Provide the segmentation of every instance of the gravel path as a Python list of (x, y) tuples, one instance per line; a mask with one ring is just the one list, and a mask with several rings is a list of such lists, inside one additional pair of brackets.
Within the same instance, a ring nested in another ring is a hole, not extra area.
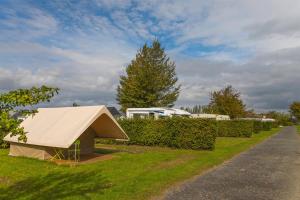
[(264, 142), (245, 152), (217, 168), (199, 177), (192, 181), (185, 183), (176, 190), (170, 190), (166, 195), (164, 199), (169, 200), (186, 200), (190, 199), (201, 200), (300, 200), (300, 137), (298, 136), (294, 127), (286, 127), (278, 134), (268, 139)]

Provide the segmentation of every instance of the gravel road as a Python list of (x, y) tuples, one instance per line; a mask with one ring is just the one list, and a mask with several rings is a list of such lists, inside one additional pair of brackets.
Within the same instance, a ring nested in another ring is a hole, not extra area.
[(169, 190), (166, 194), (164, 199), (169, 200), (186, 200), (190, 199), (201, 200), (300, 200), (300, 138), (296, 131), (295, 127), (285, 127), (279, 133), (236, 157), (213, 170), (191, 181), (186, 182), (178, 188)]

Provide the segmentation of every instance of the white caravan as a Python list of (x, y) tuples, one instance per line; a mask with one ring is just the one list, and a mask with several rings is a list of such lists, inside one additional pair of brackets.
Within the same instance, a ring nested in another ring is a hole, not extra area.
[(208, 119), (223, 120), (230, 120), (230, 116), (226, 115), (210, 114), (202, 113), (200, 114), (191, 114), (191, 117), (194, 118), (199, 118)]
[(188, 118), (191, 114), (188, 112), (184, 110), (173, 108), (164, 108), (156, 107), (152, 107), (150, 108), (128, 108), (126, 111), (126, 117), (129, 118), (133, 118), (137, 117), (140, 118), (153, 117), (156, 119), (160, 117), (164, 117), (181, 116), (188, 116)]

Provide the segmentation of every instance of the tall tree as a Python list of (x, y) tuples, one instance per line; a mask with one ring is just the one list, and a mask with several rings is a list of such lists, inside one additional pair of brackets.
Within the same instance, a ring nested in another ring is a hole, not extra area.
[(175, 70), (176, 67), (174, 62), (170, 60), (161, 46), (158, 40), (153, 40), (151, 47), (146, 44), (137, 52), (136, 56), (126, 68), (126, 75), (120, 77), (120, 83), (117, 90), (117, 101), (121, 106), (121, 110), (125, 112), (128, 107), (172, 107), (179, 96), (180, 89), (180, 85), (177, 84), (178, 79)]
[(3, 141), (3, 137), (5, 137), (8, 133), (12, 136), (18, 136), (18, 139), (26, 142), (26, 135), (23, 128), (19, 127), (21, 120), (13, 116), (21, 116), (25, 117), (28, 115), (36, 113), (35, 105), (42, 102), (49, 102), (52, 97), (56, 94), (58, 94), (59, 89), (45, 86), (43, 86), (38, 88), (37, 87), (33, 87), (29, 89), (19, 89), (5, 93), (0, 94), (0, 147), (5, 147), (7, 144)]
[(296, 101), (292, 103), (289, 107), (291, 115), (293, 116), (298, 120), (300, 120), (300, 102), (299, 102)]
[(240, 93), (237, 91), (231, 86), (228, 86), (218, 91), (215, 91), (211, 93), (210, 98), (209, 108), (213, 113), (220, 114), (228, 115), (232, 118), (236, 118), (245, 116), (246, 111), (245, 106), (241, 98), (240, 97)]

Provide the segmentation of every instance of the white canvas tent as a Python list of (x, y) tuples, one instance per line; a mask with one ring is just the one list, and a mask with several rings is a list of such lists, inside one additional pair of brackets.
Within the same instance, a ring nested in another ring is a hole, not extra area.
[(27, 141), (26, 143), (18, 141), (18, 137), (16, 136), (11, 137), (8, 135), (3, 139), (10, 143), (10, 156), (21, 156), (32, 157), (42, 159), (49, 159), (53, 157), (56, 149), (64, 150), (66, 152), (73, 145), (76, 140), (80, 140), (80, 154), (86, 154), (93, 153), (94, 149), (94, 137), (106, 138), (121, 139), (128, 140), (128, 136), (126, 134), (113, 117), (105, 106), (83, 106), (81, 107), (72, 107), (50, 108), (40, 108), (36, 114), (25, 119), (21, 124), (26, 133)]

